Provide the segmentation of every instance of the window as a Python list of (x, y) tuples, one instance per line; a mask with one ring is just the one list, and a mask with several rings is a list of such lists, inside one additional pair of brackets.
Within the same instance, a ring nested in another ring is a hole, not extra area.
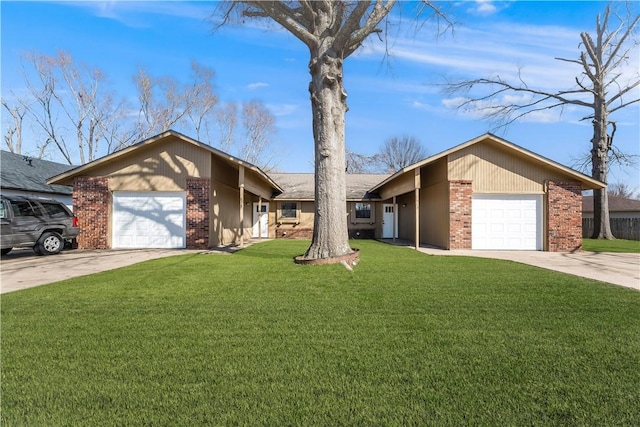
[(45, 202), (41, 202), (41, 204), (50, 217), (55, 218), (66, 217), (70, 215), (66, 212), (66, 211), (60, 204), (54, 203)]
[(355, 215), (356, 219), (371, 219), (371, 204), (369, 203), (355, 203)]
[(7, 214), (5, 202), (4, 201), (0, 201), (0, 219), (5, 219), (7, 218)]
[(280, 209), (280, 218), (287, 220), (293, 220), (297, 219), (297, 202), (281, 202)]
[(15, 217), (36, 216), (36, 213), (29, 202), (25, 201), (19, 201), (15, 202), (12, 202), (11, 206)]

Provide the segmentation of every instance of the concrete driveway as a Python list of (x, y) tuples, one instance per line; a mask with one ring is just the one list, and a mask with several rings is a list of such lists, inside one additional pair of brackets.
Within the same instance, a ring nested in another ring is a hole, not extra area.
[(421, 252), (432, 255), (459, 256), (470, 256), (508, 260), (565, 273), (640, 290), (640, 254), (592, 252), (563, 253), (536, 251), (490, 251), (454, 250), (450, 251), (424, 247), (420, 247)]
[(204, 251), (195, 251), (175, 249), (147, 249), (125, 250), (76, 250), (64, 251), (56, 255), (46, 256), (36, 256), (32, 250), (14, 250), (0, 260), (0, 293), (5, 293), (99, 272), (119, 268), (152, 259), (189, 253), (200, 253)]

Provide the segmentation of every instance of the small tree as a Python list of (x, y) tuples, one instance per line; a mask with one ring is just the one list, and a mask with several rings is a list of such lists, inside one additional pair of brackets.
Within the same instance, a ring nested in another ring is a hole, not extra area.
[(267, 170), (271, 167), (271, 159), (267, 151), (268, 146), (270, 145), (272, 136), (276, 133), (275, 118), (261, 102), (255, 100), (242, 104), (242, 123), (244, 128), (245, 136), (244, 143), (241, 148), (241, 157), (248, 162)]
[(380, 150), (380, 160), (384, 165), (387, 172), (394, 173), (403, 168), (424, 159), (428, 156), (427, 150), (423, 146), (417, 138), (409, 136), (389, 138), (385, 141)]
[[(635, 90), (640, 84), (640, 73), (626, 76), (622, 69), (629, 59), (631, 50), (638, 46), (638, 41), (634, 39), (640, 16), (628, 13), (626, 17), (618, 17), (618, 25), (612, 24), (611, 8), (608, 4), (603, 15), (597, 15), (595, 36), (584, 31), (580, 35), (582, 50), (577, 59), (556, 58), (557, 60), (578, 65), (581, 69), (581, 75), (575, 79), (575, 87), (557, 92), (550, 92), (529, 87), (521, 78), (519, 82), (509, 82), (497, 76), (452, 83), (448, 85), (447, 93), (464, 93), (469, 95), (458, 107), (478, 109), (485, 117), (496, 120), (500, 126), (505, 126), (529, 114), (546, 110), (560, 108), (570, 105), (586, 109), (590, 112), (581, 120), (592, 120), (593, 134), (591, 141), (590, 160), (593, 178), (606, 183), (610, 159), (624, 157), (614, 146), (616, 122), (610, 118), (612, 114), (640, 100)], [(594, 238), (615, 239), (610, 228), (607, 190), (594, 190)], [(507, 103), (493, 102), (500, 96), (510, 93), (521, 93), (529, 96)], [(469, 93), (479, 87), (480, 93)]]

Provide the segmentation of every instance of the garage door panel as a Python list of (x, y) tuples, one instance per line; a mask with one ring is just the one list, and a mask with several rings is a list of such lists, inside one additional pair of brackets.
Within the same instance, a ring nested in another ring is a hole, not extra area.
[(113, 199), (113, 237), (112, 244), (113, 248), (184, 248), (186, 241), (186, 198), (184, 193), (174, 193), (152, 192), (143, 193), (123, 192), (115, 192)]
[(472, 201), (472, 249), (509, 250), (542, 250), (542, 195), (474, 195)]

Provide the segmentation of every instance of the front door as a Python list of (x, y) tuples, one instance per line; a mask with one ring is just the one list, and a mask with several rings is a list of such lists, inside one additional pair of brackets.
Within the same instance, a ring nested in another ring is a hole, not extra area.
[(253, 230), (252, 237), (257, 238), (268, 238), (268, 203), (253, 203)]
[(393, 204), (383, 204), (383, 221), (382, 238), (394, 238), (394, 228), (395, 230), (395, 238), (399, 237), (398, 236), (398, 221), (397, 214), (394, 215), (394, 209), (397, 213), (397, 205), (396, 203), (395, 208)]

